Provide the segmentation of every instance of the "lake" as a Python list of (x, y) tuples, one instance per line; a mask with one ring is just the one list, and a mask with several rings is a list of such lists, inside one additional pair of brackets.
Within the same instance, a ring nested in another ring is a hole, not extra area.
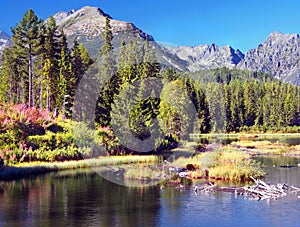
[[(298, 145), (300, 141), (300, 139), (299, 135), (295, 135), (291, 134), (291, 135), (286, 134), (286, 135), (277, 135), (270, 136), (260, 135), (256, 138), (250, 139), (253, 141), (270, 141), (271, 143), (282, 142), (292, 146), (294, 145)], [(238, 137), (234, 135), (231, 137), (217, 137), (213, 138), (199, 137), (200, 138), (195, 137), (191, 139), (191, 141), (200, 143), (205, 144), (215, 143), (220, 144), (229, 144), (233, 142), (239, 141)]]
[[(37, 176), (8, 182), (0, 182), (0, 226), (300, 226), (300, 200), (295, 194), (277, 200), (259, 201), (248, 200), (243, 197), (228, 193), (220, 192), (211, 195), (202, 193), (195, 194), (193, 190), (186, 190), (182, 191), (169, 187), (162, 189), (158, 186), (143, 188), (131, 188), (111, 183), (87, 168), (79, 170), (66, 171)], [(264, 163), (269, 174), (264, 179), (273, 183), (283, 182), (300, 187), (300, 167), (288, 169), (279, 167), (280, 165), (291, 164), (296, 165), (300, 162), (299, 158), (263, 158), (259, 157), (260, 161)]]

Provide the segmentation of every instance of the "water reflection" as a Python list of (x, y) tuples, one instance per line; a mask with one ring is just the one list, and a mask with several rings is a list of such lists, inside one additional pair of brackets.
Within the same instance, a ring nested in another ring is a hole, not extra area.
[[(160, 207), (157, 199), (159, 196), (159, 188), (128, 188), (109, 182), (95, 174), (82, 174), (70, 177), (61, 177), (51, 174), (41, 177), (15, 181), (1, 184), (4, 191), (0, 196), (0, 226), (86, 226), (136, 226), (141, 225), (146, 226), (150, 226), (156, 223), (156, 217)], [(148, 215), (144, 215), (146, 211)]]
[[(182, 191), (167, 187), (162, 190), (157, 186), (142, 188), (131, 188), (111, 183), (100, 176), (89, 170), (80, 170), (76, 171), (67, 171), (14, 181), (0, 183), (0, 217), (0, 226), (300, 226), (299, 214), (300, 208), (300, 199), (295, 195), (288, 196), (277, 200), (263, 201), (250, 201), (241, 196), (237, 196), (227, 193), (205, 194), (201, 193), (195, 194), (193, 190), (187, 191)], [(265, 180), (274, 183), (283, 182), (296, 186), (300, 186), (300, 167), (288, 169), (277, 167), (281, 164), (300, 164), (299, 158), (284, 158), (280, 157), (268, 158), (257, 158), (264, 163), (269, 173)]]
[[(259, 137), (253, 138), (250, 140), (257, 141), (270, 141), (271, 143), (282, 142), (283, 142), (291, 146), (300, 144), (300, 138), (297, 136), (294, 137), (290, 136), (285, 136), (281, 135), (275, 136), (277, 135), (271, 136), (266, 136), (260, 135)], [(198, 138), (194, 138), (190, 140), (201, 144), (210, 144), (214, 143), (226, 145), (231, 143), (234, 142), (238, 141), (240, 140), (236, 137), (219, 137), (211, 138), (202, 137)]]

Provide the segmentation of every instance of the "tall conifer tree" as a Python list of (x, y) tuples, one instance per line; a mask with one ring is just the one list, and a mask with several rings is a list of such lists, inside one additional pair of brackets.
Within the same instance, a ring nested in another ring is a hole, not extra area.
[(28, 106), (34, 106), (33, 93), (33, 79), (34, 75), (33, 68), (33, 59), (36, 55), (40, 46), (39, 29), (39, 18), (35, 15), (34, 11), (30, 9), (25, 14), (19, 24), (18, 24), (13, 28), (11, 29), (12, 33), (12, 39), (20, 55), (24, 58), (27, 63), (27, 69), (26, 73), (28, 78), (24, 78), (28, 87), (27, 91), (28, 95), (26, 98)]

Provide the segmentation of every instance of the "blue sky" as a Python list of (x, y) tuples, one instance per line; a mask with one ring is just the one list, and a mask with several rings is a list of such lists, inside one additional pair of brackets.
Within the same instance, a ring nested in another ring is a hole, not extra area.
[(144, 31), (154, 36), (157, 41), (170, 43), (176, 45), (188, 45), (192, 46), (196, 45), (216, 43), (218, 45), (230, 45), (243, 51), (244, 52), (251, 48), (255, 48), (259, 44), (263, 42), (271, 32), (277, 30), (283, 33), (300, 33), (300, 2), (293, 0), (278, 1), (278, 0), (250, 0), (229, 1), (177, 0), (154, 0), (150, 1), (132, 0), (50, 0), (44, 1), (40, 0), (0, 0), (0, 29), (10, 33), (10, 28), (14, 26), (20, 20), (27, 9), (32, 8), (38, 16), (44, 19), (53, 14), (59, 11), (68, 11), (72, 9), (78, 9), (86, 5), (97, 6), (116, 19), (133, 22), (138, 27)]

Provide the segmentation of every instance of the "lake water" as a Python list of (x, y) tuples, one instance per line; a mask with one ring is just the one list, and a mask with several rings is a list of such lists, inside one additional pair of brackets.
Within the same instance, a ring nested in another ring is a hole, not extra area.
[[(86, 170), (60, 172), (8, 182), (0, 182), (0, 226), (253, 226), (300, 226), (300, 200), (296, 194), (276, 200), (264, 201), (253, 201), (245, 199), (244, 197), (222, 192), (210, 195), (200, 193), (196, 194), (191, 190), (182, 191), (167, 187), (161, 190), (159, 186), (144, 188), (133, 188), (117, 185), (86, 169)], [(300, 163), (298, 158), (265, 158), (260, 160), (266, 164), (268, 174), (265, 180), (273, 183), (284, 182), (296, 186), (300, 186), (300, 166), (291, 169), (279, 168), (280, 165)]]
[[(279, 136), (271, 136), (273, 137), (263, 136), (262, 135), (258, 137), (251, 140), (256, 141), (265, 141), (265, 140), (269, 141), (273, 143), (279, 142), (283, 142), (289, 145), (296, 145), (300, 144), (300, 137), (298, 136)], [(191, 141), (200, 143), (205, 144), (215, 143), (224, 144), (229, 144), (233, 142), (238, 141), (238, 138), (232, 137), (233, 138), (228, 137), (226, 138), (216, 138), (212, 139), (202, 138), (195, 138), (191, 139)]]

